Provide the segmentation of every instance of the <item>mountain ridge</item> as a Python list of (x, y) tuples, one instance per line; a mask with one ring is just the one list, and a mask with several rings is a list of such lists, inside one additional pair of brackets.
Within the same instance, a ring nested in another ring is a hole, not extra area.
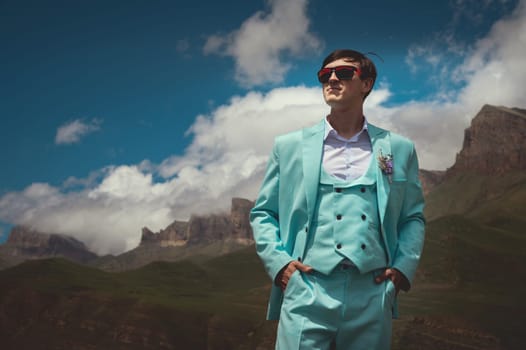
[(502, 174), (509, 171), (517, 170), (522, 171), (526, 170), (526, 109), (499, 107), (485, 104), (472, 120), (470, 127), (465, 129), (462, 149), (457, 153), (455, 162), (446, 172), (446, 177), (450, 177), (459, 172), (472, 171), (490, 175), (497, 174)]

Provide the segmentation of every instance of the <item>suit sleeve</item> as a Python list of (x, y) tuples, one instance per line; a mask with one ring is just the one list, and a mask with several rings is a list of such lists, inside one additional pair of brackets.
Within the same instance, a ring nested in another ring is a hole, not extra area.
[(279, 220), (279, 199), (280, 171), (278, 149), (277, 143), (275, 143), (268, 162), (266, 173), (264, 177), (256, 203), (250, 214), (250, 220), (254, 236), (257, 253), (261, 259), (267, 272), (274, 282), (277, 275), (283, 267), (293, 260), (291, 256), (286, 251), (281, 238)]
[(405, 192), (401, 210), (401, 214), (398, 221), (398, 245), (395, 253), (393, 267), (402, 272), (407, 279), (408, 285), (403, 289), (408, 291), (414, 278), (423, 247), (425, 232), (425, 219), (423, 214), (424, 204), (424, 200), (420, 181), (418, 176), (419, 172), (418, 161), (414, 145), (412, 145), (412, 149), (409, 157), (407, 171), (407, 182), (404, 190)]

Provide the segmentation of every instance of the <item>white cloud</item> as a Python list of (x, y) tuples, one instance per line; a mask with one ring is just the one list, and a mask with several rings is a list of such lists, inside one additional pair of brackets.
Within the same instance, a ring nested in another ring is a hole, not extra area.
[(64, 144), (70, 144), (79, 142), (82, 138), (88, 134), (99, 130), (102, 122), (100, 119), (94, 119), (90, 122), (86, 123), (80, 119), (76, 119), (63, 125), (58, 128), (55, 138), (55, 142), (57, 145)]
[(100, 182), (104, 178), (105, 178), (112, 169), (112, 167), (107, 167), (100, 169), (91, 172), (84, 178), (78, 178), (74, 176), (68, 177), (62, 184), (61, 190), (66, 191), (70, 191), (75, 189), (84, 188), (90, 188), (94, 186)]
[[(298, 86), (273, 89), (267, 93), (253, 92), (234, 97), (227, 103), (216, 108), (208, 115), (199, 116), (188, 132), (194, 139), (183, 155), (170, 157), (159, 164), (154, 164), (146, 160), (137, 165), (124, 165), (106, 168), (97, 173), (99, 181), (93, 181), (91, 176), (85, 181), (77, 179), (69, 181), (75, 185), (85, 184), (87, 188), (77, 191), (68, 191), (69, 187), (58, 188), (45, 184), (33, 184), (23, 191), (9, 193), (0, 197), (0, 220), (14, 224), (32, 225), (44, 231), (71, 234), (99, 253), (120, 253), (138, 245), (141, 227), (147, 226), (156, 231), (165, 227), (176, 219), (188, 219), (191, 213), (200, 214), (227, 209), (233, 196), (254, 199), (259, 187), (274, 136), (315, 123), (328, 112), (328, 107), (324, 105), (320, 89)], [(393, 107), (385, 103), (393, 93), (385, 83), (380, 83), (366, 100), (365, 113), (371, 122), (410, 137), (416, 143), (422, 169), (444, 169), (453, 164), (455, 154), (461, 147), (464, 129), (484, 103), (525, 108), (523, 89), (526, 78), (526, 66), (522, 63), (526, 53), (526, 8), (522, 1), (512, 15), (495, 23), (486, 37), (474, 43), (473, 48), (456, 70), (453, 66), (450, 73), (465, 81), (465, 86), (454, 94), (447, 93), (426, 101), (415, 101)], [(163, 181), (153, 181), (160, 174)]]
[(260, 85), (267, 83), (279, 83), (283, 81), (285, 74), (292, 68), (291, 64), (284, 60), (284, 55), (304, 54), (318, 50), (321, 46), (321, 41), (314, 34), (309, 32), (309, 20), (306, 14), (308, 0), (302, 0), (290, 1), (286, 0), (269, 0), (270, 13), (259, 11), (246, 20), (239, 29), (227, 34), (218, 34), (208, 37), (203, 49), (204, 54), (213, 53), (233, 57), (236, 64), (236, 80), (243, 85), (248, 87)]
[[(463, 76), (452, 74), (451, 69), (464, 59), (474, 55), (473, 51), (480, 37), (487, 36), (488, 24), (492, 23), (499, 14), (511, 12), (513, 4), (518, 4), (517, 8), (522, 5), (523, 0), (518, 2), (506, 0), (454, 0), (449, 3), (453, 14), (450, 21), (444, 25), (442, 29), (432, 34), (423, 42), (414, 43), (409, 47), (406, 62), (414, 74), (423, 71), (432, 73), (427, 76), (439, 89), (457, 88), (462, 81)], [(465, 33), (473, 33), (468, 35)]]
[[(157, 165), (145, 160), (138, 165), (109, 167), (93, 173), (85, 180), (73, 178), (67, 180), (62, 189), (39, 183), (31, 185), (23, 191), (9, 193), (0, 198), (0, 219), (12, 223), (32, 226), (42, 231), (69, 234), (82, 241), (91, 249), (99, 254), (118, 253), (134, 248), (139, 242), (141, 228), (146, 226), (155, 231), (165, 227), (176, 219), (188, 219), (191, 214), (200, 214), (229, 209), (230, 198), (236, 196), (255, 199), (273, 140), (276, 135), (314, 123), (327, 113), (319, 88), (300, 87), (274, 89), (266, 94), (254, 92), (232, 98), (227, 104), (220, 106), (209, 115), (200, 115), (189, 131), (194, 136), (193, 141), (183, 156), (169, 158)], [(67, 192), (70, 187), (84, 185), (88, 186), (83, 190)], [(153, 181), (157, 173), (166, 179), (160, 182)], [(92, 179), (102, 177), (96, 184)]]
[[(525, 107), (523, 88), (526, 77), (526, 66), (523, 61), (526, 54), (526, 2), (521, 0), (511, 15), (494, 23), (487, 35), (473, 43), (458, 65), (451, 65), (445, 56), (441, 56), (441, 65), (448, 63), (448, 70), (438, 71), (441, 89), (429, 101), (413, 102), (390, 109), (386, 117), (382, 119), (382, 124), (409, 137), (415, 141), (420, 158), (421, 167), (428, 169), (444, 169), (452, 165), (455, 159), (455, 155), (461, 148), (465, 128), (469, 126), (470, 121), (484, 104), (501, 105), (511, 107)], [(415, 52), (420, 47), (412, 47), (408, 53), (408, 62), (413, 63)], [(450, 81), (461, 82), (462, 88), (451, 88)], [(490, 6), (494, 2), (488, 1), (484, 6)], [(467, 0), (470, 6), (475, 4)], [(431, 47), (436, 47), (431, 42)]]
[(469, 82), (459, 97), (461, 102), (472, 106), (487, 103), (500, 104), (510, 106), (524, 106), (525, 101), (523, 88), (526, 81), (526, 66), (523, 61), (526, 56), (526, 1), (521, 1), (510, 18), (496, 22), (493, 26), (489, 35), (476, 43), (472, 55), (466, 59), (464, 64), (458, 68), (458, 72), (466, 77)]
[[(116, 168), (109, 172), (102, 184), (98, 187), (75, 192), (62, 192), (48, 184), (34, 184), (20, 192), (9, 193), (0, 198), (0, 217), (7, 222), (34, 227), (40, 231), (45, 232), (68, 234), (82, 241), (92, 250), (100, 254), (119, 253), (134, 248), (140, 242), (140, 228), (147, 226), (155, 230), (163, 228), (173, 220), (167, 204), (160, 198), (154, 197), (160, 195), (156, 191), (159, 186), (147, 182), (147, 177), (137, 171), (136, 167), (121, 166)], [(122, 179), (124, 173), (127, 177), (120, 186), (114, 183)]]

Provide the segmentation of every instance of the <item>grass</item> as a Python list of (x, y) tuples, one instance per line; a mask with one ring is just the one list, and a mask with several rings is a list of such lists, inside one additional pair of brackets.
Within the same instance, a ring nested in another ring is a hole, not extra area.
[(425, 210), (426, 218), (431, 221), (443, 216), (455, 214), (464, 215), (481, 219), (488, 213), (491, 218), (495, 210), (500, 210), (504, 209), (517, 216), (524, 216), (526, 212), (526, 173), (518, 171), (494, 176), (466, 172), (459, 174), (451, 178), (439, 185), (430, 193), (426, 197), (426, 206)]
[[(117, 273), (111, 273), (80, 265), (61, 259), (30, 261), (0, 272), (0, 319), (2, 310), (14, 319), (19, 319), (21, 323), (0, 324), (0, 339), (9, 344), (35, 346), (48, 334), (54, 334), (57, 342), (63, 342), (63, 338), (91, 344), (97, 348), (119, 348), (119, 343), (112, 332), (124, 323), (127, 328), (158, 329), (160, 334), (148, 335), (145, 339), (164, 339), (169, 344), (176, 344), (182, 348), (202, 349), (215, 344), (232, 344), (249, 349), (254, 340), (266, 335), (265, 330), (269, 327), (263, 324), (266, 304), (268, 279), (264, 273), (252, 247), (246, 250), (233, 255), (211, 260), (201, 265), (189, 261), (175, 262), (156, 262), (135, 270)], [(67, 336), (53, 325), (54, 319), (62, 319), (65, 324), (78, 326), (66, 326)], [(148, 348), (141, 339), (136, 349), (158, 348), (153, 345)], [(30, 321), (39, 315), (49, 315), (37, 321)], [(91, 332), (97, 336), (86, 338), (86, 334)], [(28, 344), (28, 333), (33, 340)], [(55, 343), (48, 343), (49, 347), (55, 347)], [(129, 343), (127, 348), (134, 349)]]
[[(521, 231), (506, 230), (485, 225), (476, 220), (457, 215), (449, 215), (430, 222), (427, 227), (426, 240), (423, 256), (413, 291), (401, 297), (401, 309), (406, 311), (405, 322), (399, 328), (399, 341), (405, 333), (416, 337), (412, 332), (423, 325), (415, 325), (407, 320), (425, 319), (437, 328), (429, 337), (442, 335), (443, 345), (437, 345), (441, 341), (434, 339), (435, 344), (438, 348), (469, 349), (468, 345), (476, 349), (487, 349), (476, 342), (481, 339), (493, 339), (489, 343), (491, 349), (522, 349), (525, 343), (521, 335), (526, 321), (526, 307), (523, 302), (526, 291), (526, 274), (522, 264), (526, 259), (525, 245), (526, 235)], [(446, 344), (446, 338), (456, 332), (463, 332), (465, 338), (458, 338), (459, 344)]]

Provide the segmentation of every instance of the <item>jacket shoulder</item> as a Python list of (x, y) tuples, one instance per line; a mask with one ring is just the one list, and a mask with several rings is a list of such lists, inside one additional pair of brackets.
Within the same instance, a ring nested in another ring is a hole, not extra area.
[(397, 145), (400, 147), (403, 147), (414, 148), (414, 142), (408, 138), (397, 133), (389, 131), (390, 136), (392, 144)]
[(288, 147), (297, 146), (301, 144), (305, 136), (311, 134), (315, 133), (321, 130), (322, 132), (324, 126), (323, 121), (313, 126), (307, 127), (283, 134), (280, 135), (275, 138), (275, 145), (279, 148), (284, 147)]
[(288, 145), (300, 142), (302, 138), (302, 129), (298, 130), (297, 130), (284, 134), (278, 135), (275, 139), (275, 143), (278, 145)]

